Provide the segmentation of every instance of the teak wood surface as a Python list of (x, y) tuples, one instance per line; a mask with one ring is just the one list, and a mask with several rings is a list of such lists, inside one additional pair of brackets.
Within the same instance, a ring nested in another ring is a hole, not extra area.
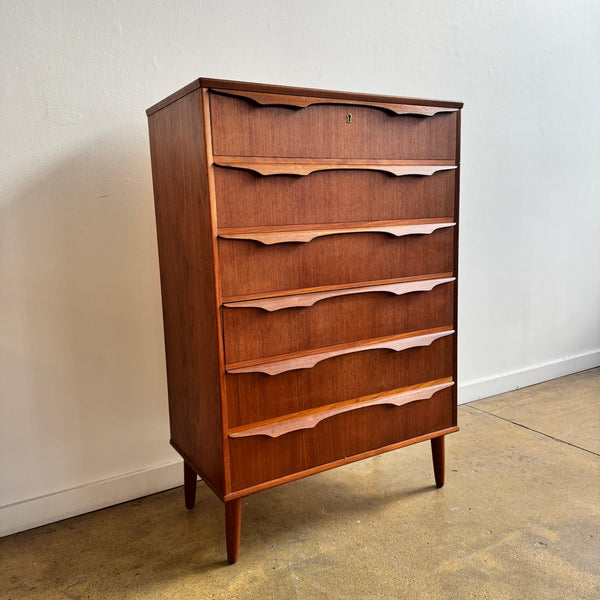
[(332, 224), (318, 224), (311, 226), (276, 226), (236, 228), (219, 228), (218, 237), (225, 239), (236, 239), (257, 241), (267, 245), (282, 243), (301, 242), (309, 242), (319, 237), (352, 233), (384, 233), (396, 236), (417, 235), (429, 234), (438, 229), (446, 227), (453, 227), (455, 223), (439, 219), (424, 219), (411, 221), (372, 221), (368, 222), (330, 225)]
[(412, 278), (401, 278), (390, 280), (373, 281), (365, 284), (356, 284), (352, 287), (342, 286), (326, 286), (315, 288), (282, 291), (276, 292), (272, 295), (256, 295), (249, 297), (234, 297), (224, 301), (223, 306), (230, 308), (260, 308), (269, 312), (296, 307), (310, 307), (320, 301), (338, 296), (342, 296), (367, 293), (382, 292), (392, 294), (396, 296), (421, 291), (430, 291), (437, 286), (444, 283), (448, 283), (456, 279), (440, 273), (440, 276), (434, 277), (425, 276)]
[[(236, 307), (239, 303), (225, 304), (222, 311), (226, 362), (229, 364), (269, 356), (286, 354), (370, 339), (403, 334), (430, 328), (453, 326), (452, 300), (454, 291), (452, 283), (438, 278), (439, 284), (434, 285), (429, 282), (413, 282), (412, 285), (425, 284), (423, 289), (432, 291), (423, 293), (395, 290), (396, 286), (412, 286), (408, 283), (389, 286), (399, 294), (387, 293), (387, 286), (376, 287), (371, 291), (367, 288), (330, 292), (331, 296), (307, 307), (285, 308), (274, 311), (268, 311), (251, 305), (245, 309)], [(297, 296), (269, 299), (276, 302), (293, 301)], [(280, 335), (285, 331), (295, 331), (294, 336)], [(259, 299), (252, 302), (262, 303), (268, 301)]]
[[(391, 115), (384, 111), (368, 106), (349, 106), (336, 104), (320, 104), (299, 110), (276, 106), (261, 106), (244, 98), (226, 96), (212, 93), (210, 97), (211, 121), (214, 155), (230, 156), (353, 159), (454, 160), (456, 148), (456, 112), (440, 113), (430, 117)], [(351, 122), (347, 120), (350, 113), (352, 117)]]
[(366, 396), (361, 398), (344, 401), (264, 421), (246, 426), (229, 429), (229, 437), (233, 438), (260, 435), (265, 435), (271, 437), (278, 437), (290, 432), (314, 427), (323, 420), (342, 413), (367, 407), (385, 404), (400, 406), (421, 400), (428, 399), (438, 391), (455, 384), (450, 377), (446, 379), (428, 383)]
[[(223, 467), (223, 455), (226, 449), (223, 443), (220, 395), (220, 372), (223, 359), (219, 347), (219, 314), (216, 310), (218, 291), (215, 278), (215, 259), (211, 233), (213, 229), (208, 193), (204, 141), (204, 127), (199, 92), (195, 92), (150, 117), (149, 124), (159, 256), (169, 400), (171, 439), (193, 459), (197, 471), (213, 488), (222, 492), (225, 488), (225, 473)], [(192, 360), (195, 368), (189, 368)]]
[(249, 93), (255, 93), (303, 97), (322, 98), (332, 100), (346, 100), (364, 102), (417, 105), (460, 109), (464, 106), (462, 102), (425, 99), (345, 91), (339, 91), (278, 85), (252, 82), (226, 80), (201, 77), (180, 89), (148, 108), (145, 113), (149, 116), (184, 97), (201, 88), (208, 90), (227, 90), (227, 93), (238, 92), (242, 95)]
[(229, 426), (234, 427), (297, 412), (348, 399), (405, 387), (450, 376), (453, 368), (452, 353), (455, 335), (448, 335), (435, 340), (430, 346), (414, 347), (398, 352), (385, 349), (376, 349), (337, 356), (318, 363), (313, 368), (287, 371), (273, 376), (258, 372), (226, 375)]
[(214, 156), (214, 162), (216, 166), (250, 170), (264, 176), (286, 175), (305, 176), (321, 171), (357, 170), (378, 171), (397, 176), (430, 176), (440, 171), (456, 169), (456, 166), (449, 160), (392, 161), (387, 160), (325, 159), (317, 160), (303, 159), (299, 160), (254, 158), (230, 156)]
[(237, 561), (241, 527), (241, 497), (270, 487), (420, 441), (430, 440), (436, 485), (444, 485), (445, 435), (456, 431), (458, 213), (461, 103), (236, 82), (200, 78), (148, 109), (167, 365), (171, 443), (184, 459), (185, 506), (194, 507), (197, 474), (224, 501), (228, 562)]
[(356, 105), (382, 109), (397, 115), (413, 115), (432, 116), (441, 112), (454, 112), (459, 109), (440, 106), (429, 106), (414, 104), (402, 104), (382, 101), (354, 100), (336, 98), (334, 102), (329, 98), (309, 96), (294, 95), (232, 90), (213, 88), (213, 92), (220, 94), (237, 96), (247, 98), (261, 105), (270, 106), (290, 106), (298, 108), (304, 108), (317, 104)]
[(456, 169), (438, 172), (428, 177), (413, 176), (397, 177), (381, 171), (359, 170), (327, 170), (314, 173), (306, 177), (284, 175), (264, 177), (252, 171), (218, 167), (214, 169), (218, 227), (305, 225), (319, 223), (341, 223), (375, 221), (387, 221), (428, 218), (444, 218), (452, 220), (455, 213), (454, 204)]
[(288, 371), (311, 368), (322, 361), (352, 353), (384, 349), (398, 352), (410, 348), (422, 346), (428, 346), (436, 340), (447, 335), (451, 335), (455, 332), (451, 328), (442, 327), (410, 333), (346, 343), (282, 355), (270, 356), (265, 358), (248, 360), (236, 363), (226, 364), (226, 371), (233, 374), (256, 373), (264, 373), (268, 375), (277, 375)]
[(235, 490), (240, 490), (349, 457), (388, 446), (398, 442), (445, 430), (454, 426), (451, 420), (452, 388), (446, 388), (436, 393), (430, 398), (398, 407), (384, 405), (367, 407), (339, 414), (324, 420), (313, 428), (294, 431), (280, 437), (256, 436), (230, 439), (232, 464), (232, 485)]
[(426, 235), (395, 238), (377, 233), (358, 233), (317, 238), (308, 244), (280, 245), (267, 246), (252, 241), (219, 239), (221, 290), (223, 297), (320, 286), (331, 284), (351, 284), (357, 282), (415, 276), (452, 271), (453, 261), (453, 237), (452, 228), (443, 228)]

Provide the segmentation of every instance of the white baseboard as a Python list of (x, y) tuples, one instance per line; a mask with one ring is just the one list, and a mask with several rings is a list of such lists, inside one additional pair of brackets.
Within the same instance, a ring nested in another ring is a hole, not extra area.
[[(70, 489), (0, 507), (0, 537), (8, 535), (124, 502), (147, 495), (173, 488), (183, 484), (183, 473), (182, 462), (178, 460), (170, 463), (96, 482)], [(600, 366), (600, 350), (496, 376), (467, 383), (459, 386), (459, 400), (461, 404), (506, 392), (584, 370)]]
[(458, 395), (459, 405), (529, 386), (560, 377), (600, 366), (600, 349), (591, 352), (529, 367), (484, 379), (477, 380), (459, 385)]
[(0, 537), (8, 535), (117, 504), (183, 485), (183, 472), (182, 461), (178, 461), (158, 466), (73, 488), (7, 505), (0, 507)]

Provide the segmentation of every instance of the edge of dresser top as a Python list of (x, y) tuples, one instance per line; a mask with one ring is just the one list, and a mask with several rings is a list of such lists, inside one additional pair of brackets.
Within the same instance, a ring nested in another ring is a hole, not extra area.
[(464, 107), (462, 102), (436, 100), (415, 98), (399, 97), (387, 95), (318, 89), (236, 81), (207, 78), (199, 78), (150, 107), (146, 111), (147, 117), (199, 88), (212, 88), (225, 89), (233, 91), (248, 91), (295, 96), (303, 96), (325, 98), (330, 98), (334, 101), (341, 100), (364, 102), (395, 103), (413, 105), (431, 106), (458, 109)]

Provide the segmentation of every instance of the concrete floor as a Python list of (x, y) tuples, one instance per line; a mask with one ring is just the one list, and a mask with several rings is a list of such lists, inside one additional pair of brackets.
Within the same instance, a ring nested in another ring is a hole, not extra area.
[(90, 600), (269, 599), (391, 599), (591, 600), (600, 598), (600, 369), (594, 369), (459, 407), (461, 432), (447, 437), (447, 485), (439, 490), (434, 489), (429, 444), (416, 445), (263, 492), (245, 499), (239, 563), (229, 567), (225, 560), (223, 505), (199, 482), (196, 509), (186, 512), (181, 488), (0, 539), (0, 596), (3, 600), (72, 599)]

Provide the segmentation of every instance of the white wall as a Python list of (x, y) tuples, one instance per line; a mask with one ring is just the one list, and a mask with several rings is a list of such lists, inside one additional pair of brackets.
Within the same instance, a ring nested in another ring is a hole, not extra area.
[(463, 401), (600, 364), (600, 122), (597, 100), (600, 95), (600, 4), (595, 0), (452, 1), (342, 0), (258, 0), (164, 1), (4, 0), (0, 8), (1, 79), (0, 296), (0, 532), (7, 533), (174, 485), (182, 481), (178, 459), (168, 444), (167, 406), (156, 242), (145, 108), (199, 76), (464, 101), (461, 235), (460, 382)]

